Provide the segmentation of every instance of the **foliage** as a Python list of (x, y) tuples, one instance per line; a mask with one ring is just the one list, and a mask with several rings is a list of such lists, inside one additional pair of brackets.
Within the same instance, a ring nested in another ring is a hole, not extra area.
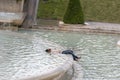
[(74, 24), (84, 24), (84, 15), (83, 14), (81, 5), (79, 0), (69, 0), (69, 2), (68, 7), (64, 16), (63, 20), (65, 23)]
[[(120, 23), (120, 0), (80, 0), (82, 7), (82, 11), (83, 9), (85, 21), (93, 21), (108, 22)], [(65, 13), (69, 0), (49, 0), (45, 2), (46, 1), (40, 0), (38, 12), (38, 18), (49, 19), (56, 19), (63, 20), (63, 17)]]

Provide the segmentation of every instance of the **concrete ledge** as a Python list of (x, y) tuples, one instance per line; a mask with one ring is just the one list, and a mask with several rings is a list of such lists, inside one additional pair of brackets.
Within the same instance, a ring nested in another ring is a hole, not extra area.
[(0, 26), (0, 30), (7, 30), (14, 31), (18, 31), (18, 27), (16, 26), (11, 26), (7, 27), (9, 26), (5, 27)]
[[(120, 34), (120, 24), (110, 23), (95, 22), (86, 22), (88, 23), (84, 25), (80, 24), (60, 24), (57, 22), (55, 22), (59, 25), (54, 25), (53, 22), (52, 20), (50, 26), (48, 23), (48, 25), (44, 25), (43, 23), (43, 26), (41, 22), (41, 25), (38, 24), (38, 25), (32, 27), (32, 29), (38, 29), (51, 30), (66, 31), (71, 31), (84, 32), (87, 33), (85, 32), (92, 33), (100, 33), (115, 34)], [(43, 22), (46, 22), (46, 24), (49, 22), (50, 23), (49, 21), (44, 20)]]
[(23, 22), (26, 15), (27, 14), (20, 12), (22, 13), (18, 13), (4, 12), (0, 12), (0, 22), (5, 23), (11, 23), (17, 25), (21, 25)]
[(78, 62), (74, 62), (73, 65), (74, 72), (73, 76), (71, 80), (83, 80), (83, 72), (82, 67)]
[(116, 28), (116, 30), (111, 30), (113, 29), (109, 30), (109, 28), (110, 27), (105, 27), (108, 28), (108, 30), (106, 29), (93, 27), (93, 26), (79, 25), (65, 25), (63, 26), (51, 26), (53, 27), (49, 26), (34, 26), (33, 29), (37, 29), (46, 30), (51, 30), (64, 31), (72, 31), (79, 32), (83, 32), (87, 33), (85, 32), (94, 33), (101, 33), (114, 34), (120, 34), (120, 30), (119, 32)]

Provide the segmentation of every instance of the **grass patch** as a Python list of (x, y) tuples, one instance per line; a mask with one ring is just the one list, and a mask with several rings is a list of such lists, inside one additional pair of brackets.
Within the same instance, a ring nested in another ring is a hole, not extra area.
[[(120, 23), (120, 0), (80, 0), (81, 2), (81, 4), (83, 9), (85, 20), (86, 21), (96, 21), (105, 22)], [(49, 19), (54, 19), (63, 20), (63, 17), (65, 13), (65, 11), (67, 7), (68, 1), (70, 0), (49, 0), (45, 2), (42, 0), (40, 0), (40, 3), (38, 11), (38, 18)]]
[(120, 23), (120, 0), (88, 0), (90, 1), (86, 0), (81, 0), (81, 3), (83, 7), (83, 11), (85, 15), (85, 20), (90, 21), (96, 21), (105, 22), (109, 22)]
[(67, 8), (68, 0), (50, 0), (46, 1), (40, 0), (38, 11), (38, 18), (49, 19), (53, 19), (62, 20), (66, 9)]

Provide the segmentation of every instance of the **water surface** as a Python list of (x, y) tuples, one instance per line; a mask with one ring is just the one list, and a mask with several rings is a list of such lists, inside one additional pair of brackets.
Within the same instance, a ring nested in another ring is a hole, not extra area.
[[(69, 49), (74, 48), (77, 55), (81, 56), (82, 57), (80, 61), (78, 62), (82, 65), (84, 74), (84, 79), (82, 80), (119, 80), (120, 78), (120, 67), (119, 69), (120, 63), (120, 46), (119, 48), (116, 44), (119, 39), (120, 41), (120, 37), (119, 35), (107, 34), (89, 34), (74, 32), (67, 32), (49, 31), (29, 31), (26, 33), (34, 34), (38, 36), (39, 37), (41, 37), (53, 42), (54, 42), (63, 46), (67, 49), (67, 48)], [(23, 32), (24, 34), (24, 31), (20, 31)]]
[(32, 77), (39, 76), (48, 72), (51, 71), (55, 70), (59, 66), (63, 65), (63, 64), (66, 60), (67, 59), (65, 55), (60, 54), (54, 55), (47, 54), (44, 50), (47, 48), (52, 47), (50, 48), (55, 48), (57, 47), (61, 49), (61, 47), (60, 46), (56, 44), (51, 42), (44, 39), (39, 36), (39, 37), (35, 34), (32, 35), (28, 33), (20, 33), (8, 31), (0, 31), (0, 80), (18, 80), (24, 78), (28, 78)]

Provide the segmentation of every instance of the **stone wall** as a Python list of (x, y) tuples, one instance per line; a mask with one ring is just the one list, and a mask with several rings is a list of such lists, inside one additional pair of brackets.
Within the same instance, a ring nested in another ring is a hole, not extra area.
[(21, 12), (22, 11), (21, 7), (22, 9), (22, 0), (17, 2), (16, 0), (0, 0), (0, 12)]

